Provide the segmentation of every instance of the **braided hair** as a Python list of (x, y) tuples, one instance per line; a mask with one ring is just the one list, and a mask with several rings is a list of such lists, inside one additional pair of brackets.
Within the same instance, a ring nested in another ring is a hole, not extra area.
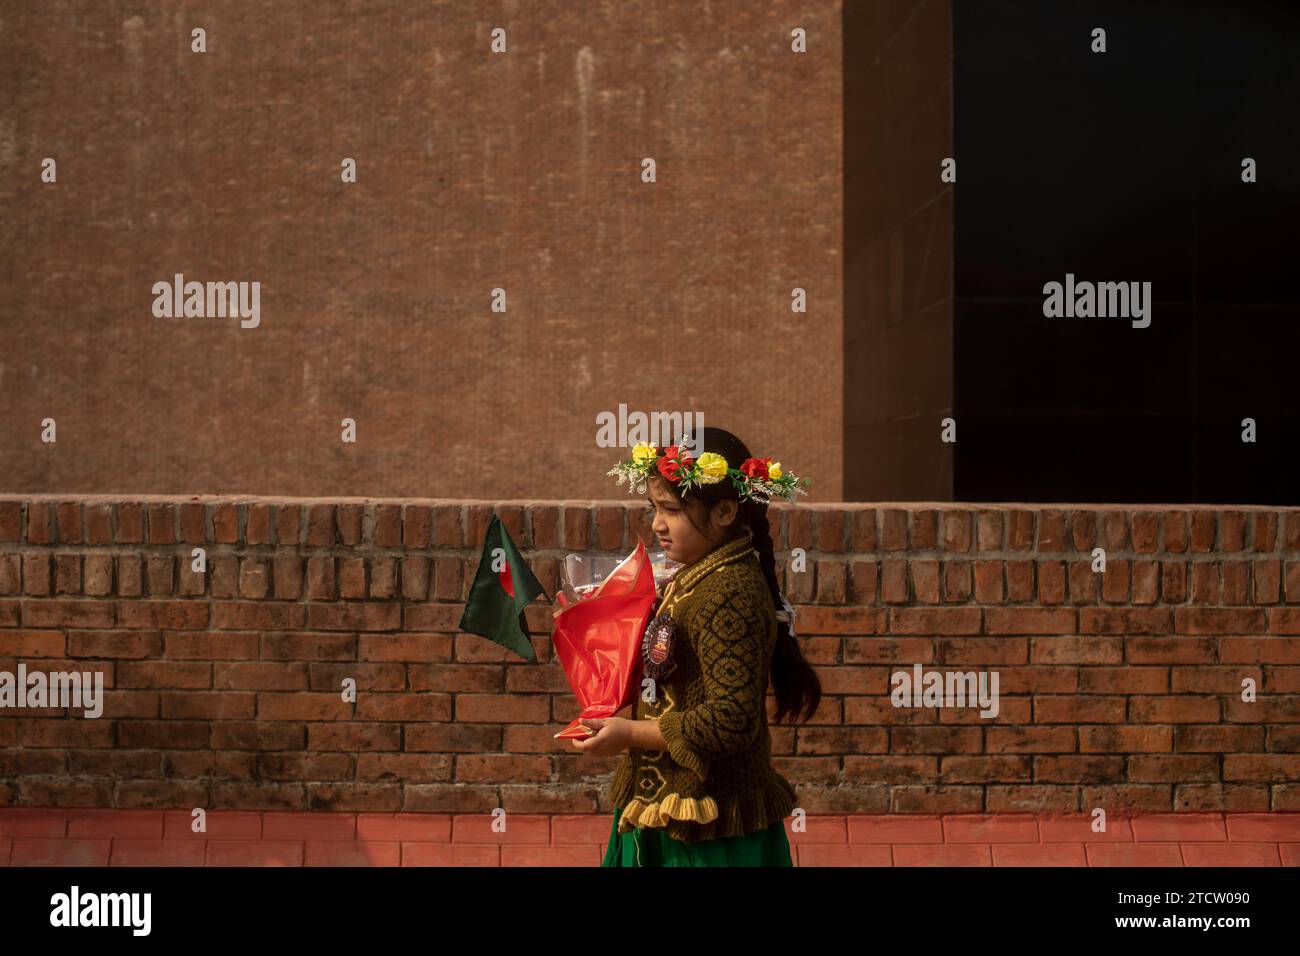
[[(792, 629), (792, 608), (782, 594), (777, 576), (767, 503), (750, 499), (739, 503), (738, 519), (732, 524), (730, 537), (716, 542), (719, 546), (751, 529), (753, 543), (778, 616), (778, 630), (771, 668), (771, 679), (777, 702), (775, 722), (782, 722), (788, 715), (793, 720), (809, 721), (818, 708), (822, 692), (819, 678), (803, 655)], [(715, 504), (724, 500), (740, 501), (732, 481), (726, 480), (690, 488), (684, 496), (677, 484), (654, 474), (650, 480), (662, 482), (682, 503), (688, 520), (707, 539), (712, 540), (696, 518), (707, 519)], [(737, 467), (751, 456), (749, 449), (740, 439), (728, 431), (706, 426), (702, 431), (702, 443), (695, 449), (701, 453), (708, 451), (722, 455), (731, 467)], [(680, 437), (674, 444), (684, 444)]]

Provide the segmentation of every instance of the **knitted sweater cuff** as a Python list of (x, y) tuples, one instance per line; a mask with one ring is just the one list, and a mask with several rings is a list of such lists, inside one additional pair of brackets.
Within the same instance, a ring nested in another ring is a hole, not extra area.
[(702, 753), (684, 739), (681, 726), (684, 712), (672, 711), (659, 718), (659, 729), (667, 744), (669, 754), (675, 762), (693, 773), (702, 781), (706, 779), (708, 774), (709, 761)]

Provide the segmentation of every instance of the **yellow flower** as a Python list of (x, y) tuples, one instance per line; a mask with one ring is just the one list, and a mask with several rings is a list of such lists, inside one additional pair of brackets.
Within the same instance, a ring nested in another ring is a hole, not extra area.
[(706, 452), (701, 454), (696, 463), (696, 473), (700, 482), (706, 484), (712, 484), (720, 481), (727, 475), (728, 465), (726, 459), (717, 453)]
[(642, 443), (637, 445), (633, 448), (632, 455), (632, 460), (638, 464), (647, 464), (659, 456), (655, 445)]
[(768, 474), (771, 479), (779, 479), (782, 475), (781, 467), (779, 462), (772, 462), (768, 467)]

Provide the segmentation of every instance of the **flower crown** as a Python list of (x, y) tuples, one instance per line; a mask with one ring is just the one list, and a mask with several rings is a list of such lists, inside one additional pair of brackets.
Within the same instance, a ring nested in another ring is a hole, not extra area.
[(746, 459), (738, 468), (732, 467), (722, 455), (712, 452), (704, 452), (696, 459), (686, 454), (684, 449), (676, 445), (666, 447), (661, 453), (655, 445), (642, 443), (633, 447), (631, 458), (621, 462), (606, 473), (617, 478), (616, 484), (628, 483), (629, 494), (645, 492), (647, 479), (656, 472), (665, 479), (678, 485), (684, 495), (690, 488), (717, 483), (729, 477), (741, 501), (753, 499), (766, 504), (774, 495), (794, 502), (796, 494), (806, 495), (810, 478), (800, 478), (786, 471), (771, 457)]

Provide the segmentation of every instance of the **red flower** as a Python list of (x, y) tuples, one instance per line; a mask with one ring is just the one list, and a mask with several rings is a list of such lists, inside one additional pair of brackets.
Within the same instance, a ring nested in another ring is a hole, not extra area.
[(673, 482), (679, 481), (679, 472), (683, 465), (677, 460), (679, 453), (679, 446), (667, 446), (657, 463), (658, 472), (666, 479)]
[(751, 458), (746, 459), (741, 465), (740, 469), (743, 474), (750, 478), (765, 479), (769, 478), (768, 471), (768, 466), (773, 460), (772, 456), (763, 459)]
[(658, 470), (663, 477), (669, 481), (676, 482), (680, 480), (682, 470), (689, 470), (694, 463), (694, 459), (689, 456), (681, 456), (680, 446), (667, 446), (657, 463)]

